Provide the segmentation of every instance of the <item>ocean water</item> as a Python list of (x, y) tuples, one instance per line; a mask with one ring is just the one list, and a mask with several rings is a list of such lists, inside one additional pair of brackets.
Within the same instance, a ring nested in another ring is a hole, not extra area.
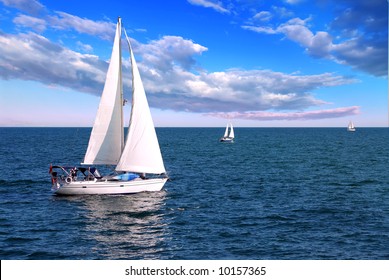
[(49, 164), (77, 165), (83, 160), (91, 128), (0, 128), (0, 259), (220, 259), (336, 259), (389, 259), (389, 128), (358, 128), (355, 133), (348, 133), (345, 128), (239, 128), (235, 130), (236, 140), (235, 144), (224, 144), (217, 142), (225, 128), (157, 128), (163, 156), (170, 178), (162, 192), (128, 195), (63, 197), (51, 195), (49, 171)]

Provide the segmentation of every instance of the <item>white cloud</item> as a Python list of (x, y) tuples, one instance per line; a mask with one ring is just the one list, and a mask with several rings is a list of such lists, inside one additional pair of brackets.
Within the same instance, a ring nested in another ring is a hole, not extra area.
[(333, 40), (329, 33), (327, 32), (320, 31), (315, 34), (305, 25), (312, 19), (308, 18), (304, 20), (298, 18), (294, 18), (279, 26), (275, 28), (268, 26), (256, 26), (248, 25), (242, 26), (243, 29), (250, 30), (258, 33), (273, 34), (283, 34), (289, 39), (299, 44), (306, 49), (307, 53), (315, 57), (326, 58), (333, 58), (332, 52), (336, 49), (336, 45), (333, 44)]
[(295, 18), (290, 20), (286, 23), (279, 26), (276, 30), (277, 33), (281, 33), (286, 35), (289, 39), (298, 43), (302, 46), (306, 48), (307, 53), (315, 57), (321, 57), (332, 58), (331, 53), (334, 48), (333, 40), (328, 32), (320, 31), (315, 34), (305, 25), (311, 20), (310, 18), (303, 20), (299, 18)]
[(29, 13), (34, 15), (37, 14), (42, 11), (45, 10), (45, 6), (40, 3), (39, 1), (33, 0), (0, 0), (0, 2), (1, 2), (6, 6), (12, 7)]
[(174, 66), (178, 65), (186, 70), (188, 70), (192, 68), (196, 62), (193, 57), (195, 55), (199, 55), (205, 51), (207, 51), (207, 48), (195, 43), (190, 40), (186, 40), (178, 36), (165, 36), (158, 40), (154, 40), (146, 44), (140, 44), (135, 41), (135, 47), (146, 63), (144, 64), (150, 65), (162, 71), (168, 70)]
[(57, 85), (74, 89), (85, 92), (94, 93), (99, 92), (105, 78), (105, 72), (107, 68), (106, 63), (99, 60), (96, 56), (88, 55), (84, 55), (73, 51), (51, 42), (45, 37), (32, 33), (15, 35), (8, 34), (0, 34), (0, 77), (4, 79), (16, 79), (37, 81), (49, 85)]
[[(158, 108), (190, 112), (199, 112), (218, 117), (227, 117), (261, 120), (287, 120), (329, 118), (357, 114), (360, 107), (351, 107), (323, 110), (305, 111), (309, 108), (329, 103), (315, 97), (313, 93), (316, 89), (337, 86), (355, 82), (355, 80), (330, 73), (315, 75), (302, 75), (281, 73), (268, 70), (255, 70), (233, 69), (218, 72), (208, 73), (198, 68), (195, 57), (208, 50), (205, 47), (178, 36), (166, 36), (143, 45), (133, 40), (139, 67), (151, 105)], [(0, 33), (0, 76), (4, 79), (17, 79), (37, 81), (49, 85), (56, 85), (94, 94), (100, 96), (108, 63), (92, 55), (82, 54), (51, 42), (46, 38), (35, 33), (19, 34), (15, 35)], [(257, 13), (250, 22), (260, 22), (262, 25), (246, 24), (242, 28), (260, 33), (273, 34), (281, 34), (305, 48), (309, 55), (328, 58), (340, 63), (351, 65), (356, 68), (382, 74), (382, 63), (388, 60), (381, 55), (386, 45), (367, 44), (369, 38), (357, 37), (335, 43), (329, 32), (319, 31), (314, 33), (309, 26), (310, 18), (303, 20), (297, 17), (277, 26), (269, 24), (274, 17), (283, 18), (290, 17), (292, 13), (284, 8), (272, 6), (274, 14), (264, 11)], [(53, 15), (46, 14), (44, 19), (19, 14), (13, 21), (17, 25), (31, 28), (38, 32), (44, 32), (48, 27), (60, 30), (72, 30), (106, 39), (112, 39), (115, 27), (112, 22), (95, 21), (58, 11)], [(45, 11), (45, 7), (36, 0), (0, 0), (4, 5), (17, 8), (33, 15)], [(223, 5), (222, 1), (200, 0), (187, 0), (191, 4), (209, 8), (221, 13), (231, 13)], [(354, 13), (349, 13), (337, 18), (333, 23), (339, 27), (356, 25)], [(377, 28), (379, 20), (370, 16), (364, 20), (372, 28)], [(92, 46), (77, 41), (78, 50), (92, 52)], [(124, 85), (127, 90), (130, 85), (130, 77), (126, 73)], [(359, 35), (354, 29), (350, 28), (350, 34)], [(295, 4), (300, 1), (290, 0), (288, 4)], [(299, 109), (299, 112), (282, 112)], [(128, 67), (129, 63), (124, 61), (123, 66)], [(373, 64), (377, 65), (375, 70)]]
[[(278, 110), (302, 110), (327, 103), (317, 99), (310, 93), (319, 88), (336, 86), (354, 82), (356, 81), (329, 73), (317, 75), (304, 75), (288, 74), (266, 70), (251, 70), (231, 69), (227, 71), (209, 73), (196, 71), (196, 62), (194, 57), (203, 53), (207, 48), (191, 41), (175, 36), (166, 36), (143, 45), (133, 40), (135, 53), (138, 58), (138, 63), (145, 86), (151, 105), (158, 108), (180, 111), (208, 113), (213, 112), (218, 112)], [(33, 33), (14, 35), (0, 34), (0, 76), (4, 79), (17, 79), (37, 81), (49, 85), (56, 85), (94, 94), (100, 96), (105, 78), (107, 63), (92, 55), (82, 54), (51, 42), (45, 37)], [(124, 86), (128, 95), (130, 83), (129, 69), (124, 69), (125, 77)], [(124, 67), (128, 67), (129, 63), (125, 60)]]
[(138, 64), (141, 70), (144, 83), (148, 92), (151, 96), (151, 103), (156, 107), (180, 111), (201, 112), (226, 112), (236, 110), (240, 111), (257, 110), (267, 110), (272, 109), (276, 110), (299, 109), (326, 104), (326, 102), (315, 98), (311, 92), (319, 88), (336, 86), (355, 82), (356, 81), (329, 73), (317, 75), (305, 75), (288, 74), (266, 70), (249, 70), (231, 69), (227, 71), (210, 73), (202, 72), (196, 73), (192, 71), (196, 66), (193, 56), (202, 54), (206, 48), (179, 37), (166, 36), (157, 41), (153, 41), (144, 45), (135, 42), (136, 49), (143, 59)]
[(77, 43), (76, 43), (78, 48), (82, 51), (89, 53), (93, 51), (93, 47), (91, 45), (82, 43), (83, 42), (77, 41)]
[(334, 49), (333, 39), (329, 33), (319, 31), (321, 32), (318, 32), (313, 36), (312, 37), (308, 47), (307, 48), (308, 53), (313, 56), (316, 57), (325, 57), (330, 58), (332, 57), (331, 53)]
[(284, 34), (290, 39), (299, 43), (303, 46), (308, 47), (310, 46), (314, 36), (312, 32), (306, 27), (306, 24), (309, 19), (303, 20), (299, 18), (295, 18), (290, 20), (286, 23), (279, 26), (276, 30), (278, 33), (282, 33)]
[(26, 15), (19, 15), (12, 21), (17, 25), (27, 27), (28, 27), (38, 32), (42, 32), (46, 30), (46, 21), (42, 19)]
[(230, 13), (230, 11), (223, 7), (223, 3), (219, 1), (205, 0), (186, 0), (191, 4), (208, 8), (211, 8), (218, 12), (223, 13)]
[(80, 33), (87, 34), (95, 36), (99, 36), (100, 38), (108, 40), (113, 38), (115, 28), (115, 24), (105, 21), (95, 21), (87, 19), (80, 18), (80, 17), (57, 11), (55, 16), (49, 16), (48, 18), (51, 28), (62, 30), (74, 30)]
[(253, 19), (265, 22), (270, 20), (272, 18), (272, 14), (270, 12), (266, 11), (262, 11), (258, 13), (253, 16)]
[(257, 26), (243, 25), (242, 28), (244, 29), (253, 31), (258, 33), (273, 34), (277, 34), (278, 32), (271, 27), (261, 26)]
[[(248, 22), (252, 23), (240, 26), (244, 29), (263, 34), (282, 34), (288, 39), (297, 43), (303, 47), (308, 54), (316, 58), (321, 58), (330, 59), (337, 63), (348, 65), (356, 70), (366, 72), (375, 76), (387, 76), (387, 10), (383, 9), (381, 4), (382, 0), (360, 1), (339, 0), (335, 2), (339, 9), (335, 9), (335, 16), (333, 21), (329, 23), (327, 31), (319, 31), (313, 32), (308, 24), (314, 20), (310, 17), (304, 20), (297, 17), (289, 20), (285, 23), (277, 24), (270, 22), (256, 22), (252, 19)], [(280, 11), (280, 7), (273, 7), (274, 12)], [(296, 1), (289, 1), (290, 5), (298, 2)]]
[(54, 15), (50, 15), (46, 10), (45, 6), (38, 1), (34, 0), (0, 0), (5, 6), (13, 7), (31, 14), (36, 15), (42, 12), (40, 18), (26, 15), (19, 15), (14, 19), (14, 23), (20, 26), (28, 27), (38, 32), (42, 32), (49, 28), (61, 30), (74, 30), (79, 33), (92, 35), (93, 36), (98, 36), (103, 39), (108, 40), (112, 40), (115, 28), (115, 24), (108, 21), (94, 21), (89, 19), (83, 18), (60, 11), (55, 12)]

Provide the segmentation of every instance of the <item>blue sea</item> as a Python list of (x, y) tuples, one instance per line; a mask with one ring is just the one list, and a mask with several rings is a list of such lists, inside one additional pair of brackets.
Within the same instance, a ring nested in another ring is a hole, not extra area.
[(73, 259), (78, 260), (140, 259), (179, 260), (204, 259), (233, 259), (322, 260), (357, 259), (366, 260), (389, 259), (389, 128), (358, 128), (355, 133), (346, 132), (346, 128), (242, 128), (236, 127), (236, 142), (232, 145), (217, 142), (224, 132), (224, 128), (156, 128), (169, 179), (162, 192), (129, 195), (61, 197), (52, 194), (48, 171), (50, 164), (77, 165), (82, 161), (89, 138), (90, 128), (0, 128), (0, 258), (21, 260)]

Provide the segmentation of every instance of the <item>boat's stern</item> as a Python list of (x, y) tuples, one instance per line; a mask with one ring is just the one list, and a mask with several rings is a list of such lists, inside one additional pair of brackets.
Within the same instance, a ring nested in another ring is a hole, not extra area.
[(76, 168), (72, 167), (54, 166), (50, 165), (49, 173), (51, 177), (51, 181), (52, 185), (51, 187), (51, 191), (55, 193), (64, 185), (67, 184), (72, 181), (72, 173), (74, 169)]

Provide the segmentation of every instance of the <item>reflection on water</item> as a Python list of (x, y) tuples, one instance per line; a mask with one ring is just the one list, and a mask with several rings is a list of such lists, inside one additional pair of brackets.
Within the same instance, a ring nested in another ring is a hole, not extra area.
[(167, 235), (167, 227), (162, 208), (164, 204), (166, 194), (163, 190), (162, 192), (144, 193), (129, 195), (72, 197), (65, 199), (77, 200), (86, 211), (85, 218), (86, 227), (80, 231), (86, 231), (87, 239), (95, 244), (92, 248), (94, 256), (98, 259), (157, 259), (161, 257), (160, 252), (164, 250), (164, 240)]

